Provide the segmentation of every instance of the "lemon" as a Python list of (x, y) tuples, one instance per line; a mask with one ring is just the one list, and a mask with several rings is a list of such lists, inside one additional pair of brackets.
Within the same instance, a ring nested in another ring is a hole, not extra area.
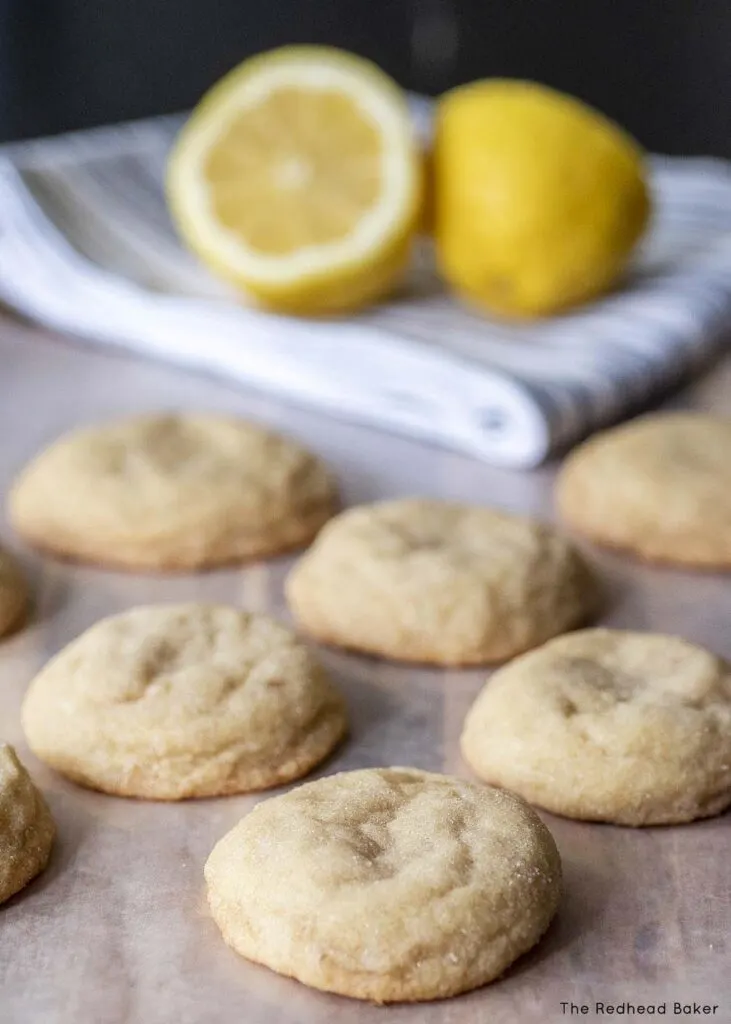
[(457, 292), (490, 311), (507, 316), (542, 316), (581, 303), (607, 290), (618, 279), (647, 223), (650, 205), (641, 149), (628, 134), (602, 115), (577, 100), (535, 83), (494, 79), (474, 83), (446, 93), (438, 105), (435, 139), (435, 234), (437, 255), (443, 274)]
[(207, 265), (268, 306), (279, 311), (313, 315), (354, 309), (383, 295), (398, 281), (406, 264), (421, 208), (421, 161), (405, 98), (395, 83), (370, 62), (333, 48), (289, 46), (249, 59), (230, 72), (202, 99), (179, 135), (169, 161), (167, 183), (169, 207), (182, 237)]

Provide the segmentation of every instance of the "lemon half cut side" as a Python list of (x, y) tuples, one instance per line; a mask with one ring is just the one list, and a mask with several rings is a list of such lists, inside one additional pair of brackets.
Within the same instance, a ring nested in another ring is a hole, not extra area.
[(248, 60), (224, 77), (199, 103), (177, 139), (169, 161), (167, 187), (170, 210), (184, 241), (208, 266), (268, 306), (286, 312), (314, 314), (352, 310), (381, 296), (396, 284), (408, 260), (410, 246), (420, 216), (422, 199), (421, 160), (406, 100), (396, 83), (367, 60), (331, 48), (290, 46)]

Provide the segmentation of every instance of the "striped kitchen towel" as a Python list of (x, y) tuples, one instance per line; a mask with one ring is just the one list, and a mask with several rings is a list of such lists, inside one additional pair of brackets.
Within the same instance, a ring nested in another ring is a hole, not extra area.
[(348, 418), (431, 441), (497, 464), (528, 468), (599, 427), (637, 411), (701, 365), (725, 343), (724, 329), (731, 323), (731, 170), (723, 161), (653, 157), (651, 171), (656, 213), (651, 230), (624, 288), (587, 308), (539, 323), (512, 325), (485, 319), (459, 306), (436, 282), (426, 253), (416, 258), (411, 283), (398, 298), (349, 319), (323, 322), (292, 319), (256, 311), (207, 274), (179, 244), (168, 217), (162, 189), (167, 152), (182, 119), (174, 116), (4, 147), (0, 156), (0, 301), (37, 322), (90, 340), (219, 375)]

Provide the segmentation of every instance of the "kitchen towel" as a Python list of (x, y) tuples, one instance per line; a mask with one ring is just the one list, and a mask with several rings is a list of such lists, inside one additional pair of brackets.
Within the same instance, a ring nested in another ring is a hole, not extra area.
[(411, 279), (401, 296), (350, 318), (324, 321), (299, 320), (257, 311), (207, 274), (180, 245), (166, 212), (163, 181), (167, 154), (183, 116), (171, 116), (2, 147), (0, 154), (0, 301), (36, 322), (82, 337), (99, 346), (114, 346), (211, 373), (347, 418), (431, 441), (496, 464), (527, 469), (600, 427), (638, 410), (698, 368), (729, 339), (723, 332), (731, 323), (731, 169), (724, 161), (654, 157), (650, 162), (655, 214), (649, 234), (622, 289), (589, 307), (538, 323), (512, 324), (489, 320), (462, 307), (444, 292), (432, 271), (427, 244), (415, 258)]

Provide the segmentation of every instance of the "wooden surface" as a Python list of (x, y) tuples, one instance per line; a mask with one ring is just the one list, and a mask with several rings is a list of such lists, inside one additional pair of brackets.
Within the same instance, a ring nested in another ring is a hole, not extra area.
[[(287, 618), (281, 591), (289, 560), (200, 576), (172, 578), (125, 575), (66, 565), (23, 551), (4, 525), (3, 538), (20, 553), (34, 583), (38, 606), (27, 629), (0, 644), (0, 736), (16, 745), (45, 792), (58, 824), (58, 840), (49, 870), (0, 911), (0, 1024), (296, 1024), (548, 1024), (568, 1018), (562, 1000), (589, 1006), (583, 1020), (607, 1020), (593, 1006), (598, 1002), (667, 1003), (666, 1019), (731, 1021), (731, 819), (723, 818), (680, 828), (633, 830), (575, 823), (545, 816), (565, 859), (566, 895), (559, 917), (543, 943), (496, 984), (458, 999), (412, 1007), (381, 1008), (315, 992), (244, 961), (226, 948), (205, 909), (201, 868), (212, 846), (255, 802), (248, 797), (165, 805), (122, 800), (84, 791), (54, 775), (29, 754), (19, 726), (19, 708), (26, 685), (45, 660), (98, 618), (141, 602), (187, 599), (224, 600)], [(0, 486), (3, 490), (28, 457), (59, 434), (79, 424), (145, 409), (198, 407), (239, 412), (286, 430), (317, 450), (338, 471), (348, 503), (415, 493), (493, 504), (550, 517), (553, 470), (514, 474), (417, 444), (328, 419), (164, 367), (81, 348), (0, 319)], [(467, 774), (456, 744), (463, 717), (485, 674), (416, 670), (327, 651), (324, 656), (348, 696), (353, 723), (352, 738), (323, 770), (397, 764)], [(731, 657), (731, 579), (637, 567), (619, 557), (591, 552), (607, 578), (612, 604), (603, 620), (611, 625), (680, 633)], [(725, 410), (731, 392), (731, 361), (674, 401)], [(687, 1017), (673, 1015), (673, 1002), (718, 1005), (715, 1014)]]

